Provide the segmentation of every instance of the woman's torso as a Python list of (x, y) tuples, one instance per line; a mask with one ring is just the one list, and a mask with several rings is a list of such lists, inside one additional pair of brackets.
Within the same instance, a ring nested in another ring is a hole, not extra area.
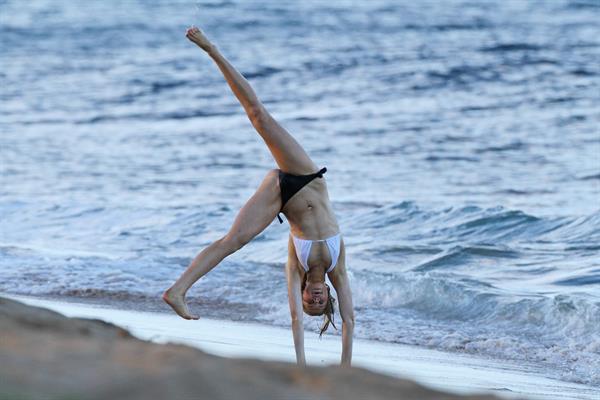
[(297, 237), (314, 240), (323, 239), (339, 233), (339, 227), (332, 208), (327, 189), (325, 178), (316, 178), (306, 185), (291, 198), (284, 206), (282, 211), (288, 220), (291, 232)]
[[(324, 178), (318, 178), (313, 180), (305, 186), (286, 203), (282, 211), (286, 217), (290, 225), (290, 230), (293, 235), (299, 238), (311, 240), (322, 240), (338, 234), (340, 230), (329, 199), (326, 182)], [(311, 267), (321, 264), (328, 267), (331, 262), (331, 256), (325, 242), (313, 242), (307, 264)]]

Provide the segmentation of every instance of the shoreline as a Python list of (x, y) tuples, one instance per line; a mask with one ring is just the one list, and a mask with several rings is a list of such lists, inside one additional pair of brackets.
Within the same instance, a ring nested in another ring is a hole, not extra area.
[[(464, 395), (487, 393), (509, 398), (522, 397), (533, 399), (593, 399), (598, 393), (594, 387), (547, 378), (530, 366), (472, 356), (410, 346), (359, 339), (355, 339), (353, 365), (393, 377), (411, 379), (429, 388)], [(0, 293), (0, 295), (30, 305), (47, 308), (70, 317), (94, 318), (106, 321), (129, 330), (135, 337), (157, 343), (176, 343), (194, 347), (215, 355), (226, 357), (249, 358), (271, 361), (296, 363), (291, 332), (286, 329), (250, 322), (241, 322), (202, 318), (197, 321), (187, 321), (173, 314), (150, 311), (135, 311), (116, 308), (114, 303), (109, 306), (82, 302), (41, 298)], [(340, 338), (325, 336), (321, 339), (307, 331), (305, 337), (307, 363), (312, 366), (334, 365), (339, 362), (341, 347)]]

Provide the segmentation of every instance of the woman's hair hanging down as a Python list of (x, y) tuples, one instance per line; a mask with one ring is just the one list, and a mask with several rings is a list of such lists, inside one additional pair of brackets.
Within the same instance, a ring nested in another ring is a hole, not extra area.
[[(336, 300), (332, 297), (331, 292), (329, 285), (325, 284), (327, 288), (328, 298), (326, 306), (323, 312), (324, 317), (323, 324), (320, 329), (319, 338), (321, 338), (323, 334), (328, 328), (330, 324), (337, 330), (338, 328), (335, 326), (334, 319), (335, 304)], [(303, 292), (306, 286), (308, 273), (304, 273), (303, 281), (301, 287), (301, 292)]]

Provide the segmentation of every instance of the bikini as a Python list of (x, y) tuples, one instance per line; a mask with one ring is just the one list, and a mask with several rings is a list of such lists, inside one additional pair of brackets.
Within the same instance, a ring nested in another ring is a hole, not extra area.
[[(325, 242), (329, 250), (331, 258), (331, 264), (326, 272), (331, 272), (335, 267), (339, 258), (341, 243), (341, 237), (340, 233), (325, 239), (319, 240), (309, 240), (296, 237), (290, 231), (299, 261), (305, 271), (309, 271), (308, 260), (313, 242)], [(279, 170), (279, 180), (282, 204), (280, 211), (277, 216), (280, 222), (283, 223), (283, 220), (279, 214), (287, 202), (298, 192), (305, 186), (313, 180), (317, 178), (322, 178), (327, 169), (324, 167), (315, 173), (306, 175), (294, 175)]]
[(322, 240), (308, 240), (299, 238), (295, 236), (290, 231), (298, 258), (305, 271), (309, 272), (308, 259), (313, 242), (326, 242), (328, 248), (331, 256), (331, 264), (326, 271), (327, 274), (332, 271), (336, 266), (340, 251), (341, 236), (340, 233)]

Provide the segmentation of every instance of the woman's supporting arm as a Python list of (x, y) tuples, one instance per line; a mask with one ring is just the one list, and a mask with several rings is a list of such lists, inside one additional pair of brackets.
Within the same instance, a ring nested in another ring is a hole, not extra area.
[(337, 293), (340, 313), (342, 320), (342, 345), (341, 366), (350, 366), (352, 358), (353, 338), (354, 327), (355, 323), (353, 307), (352, 296), (348, 277), (345, 265), (345, 250), (342, 243), (342, 249), (338, 263), (334, 270), (328, 275)]
[(300, 366), (306, 366), (305, 352), (304, 347), (304, 331), (302, 317), (302, 313), (300, 313), (298, 318), (292, 318), (292, 330), (294, 342), (297, 364)]
[(295, 349), (297, 362), (298, 366), (306, 366), (305, 356), (303, 318), (303, 313), (301, 287), (301, 280), (294, 246), (290, 236), (288, 246), (288, 260), (286, 264), (286, 273), (288, 292), (289, 305), (292, 324), (292, 330)]
[(338, 298), (341, 316), (343, 321), (342, 326), (342, 348), (341, 365), (350, 366), (352, 358), (353, 337), (354, 325), (354, 316), (351, 295), (347, 279), (342, 286), (345, 288), (338, 292)]

